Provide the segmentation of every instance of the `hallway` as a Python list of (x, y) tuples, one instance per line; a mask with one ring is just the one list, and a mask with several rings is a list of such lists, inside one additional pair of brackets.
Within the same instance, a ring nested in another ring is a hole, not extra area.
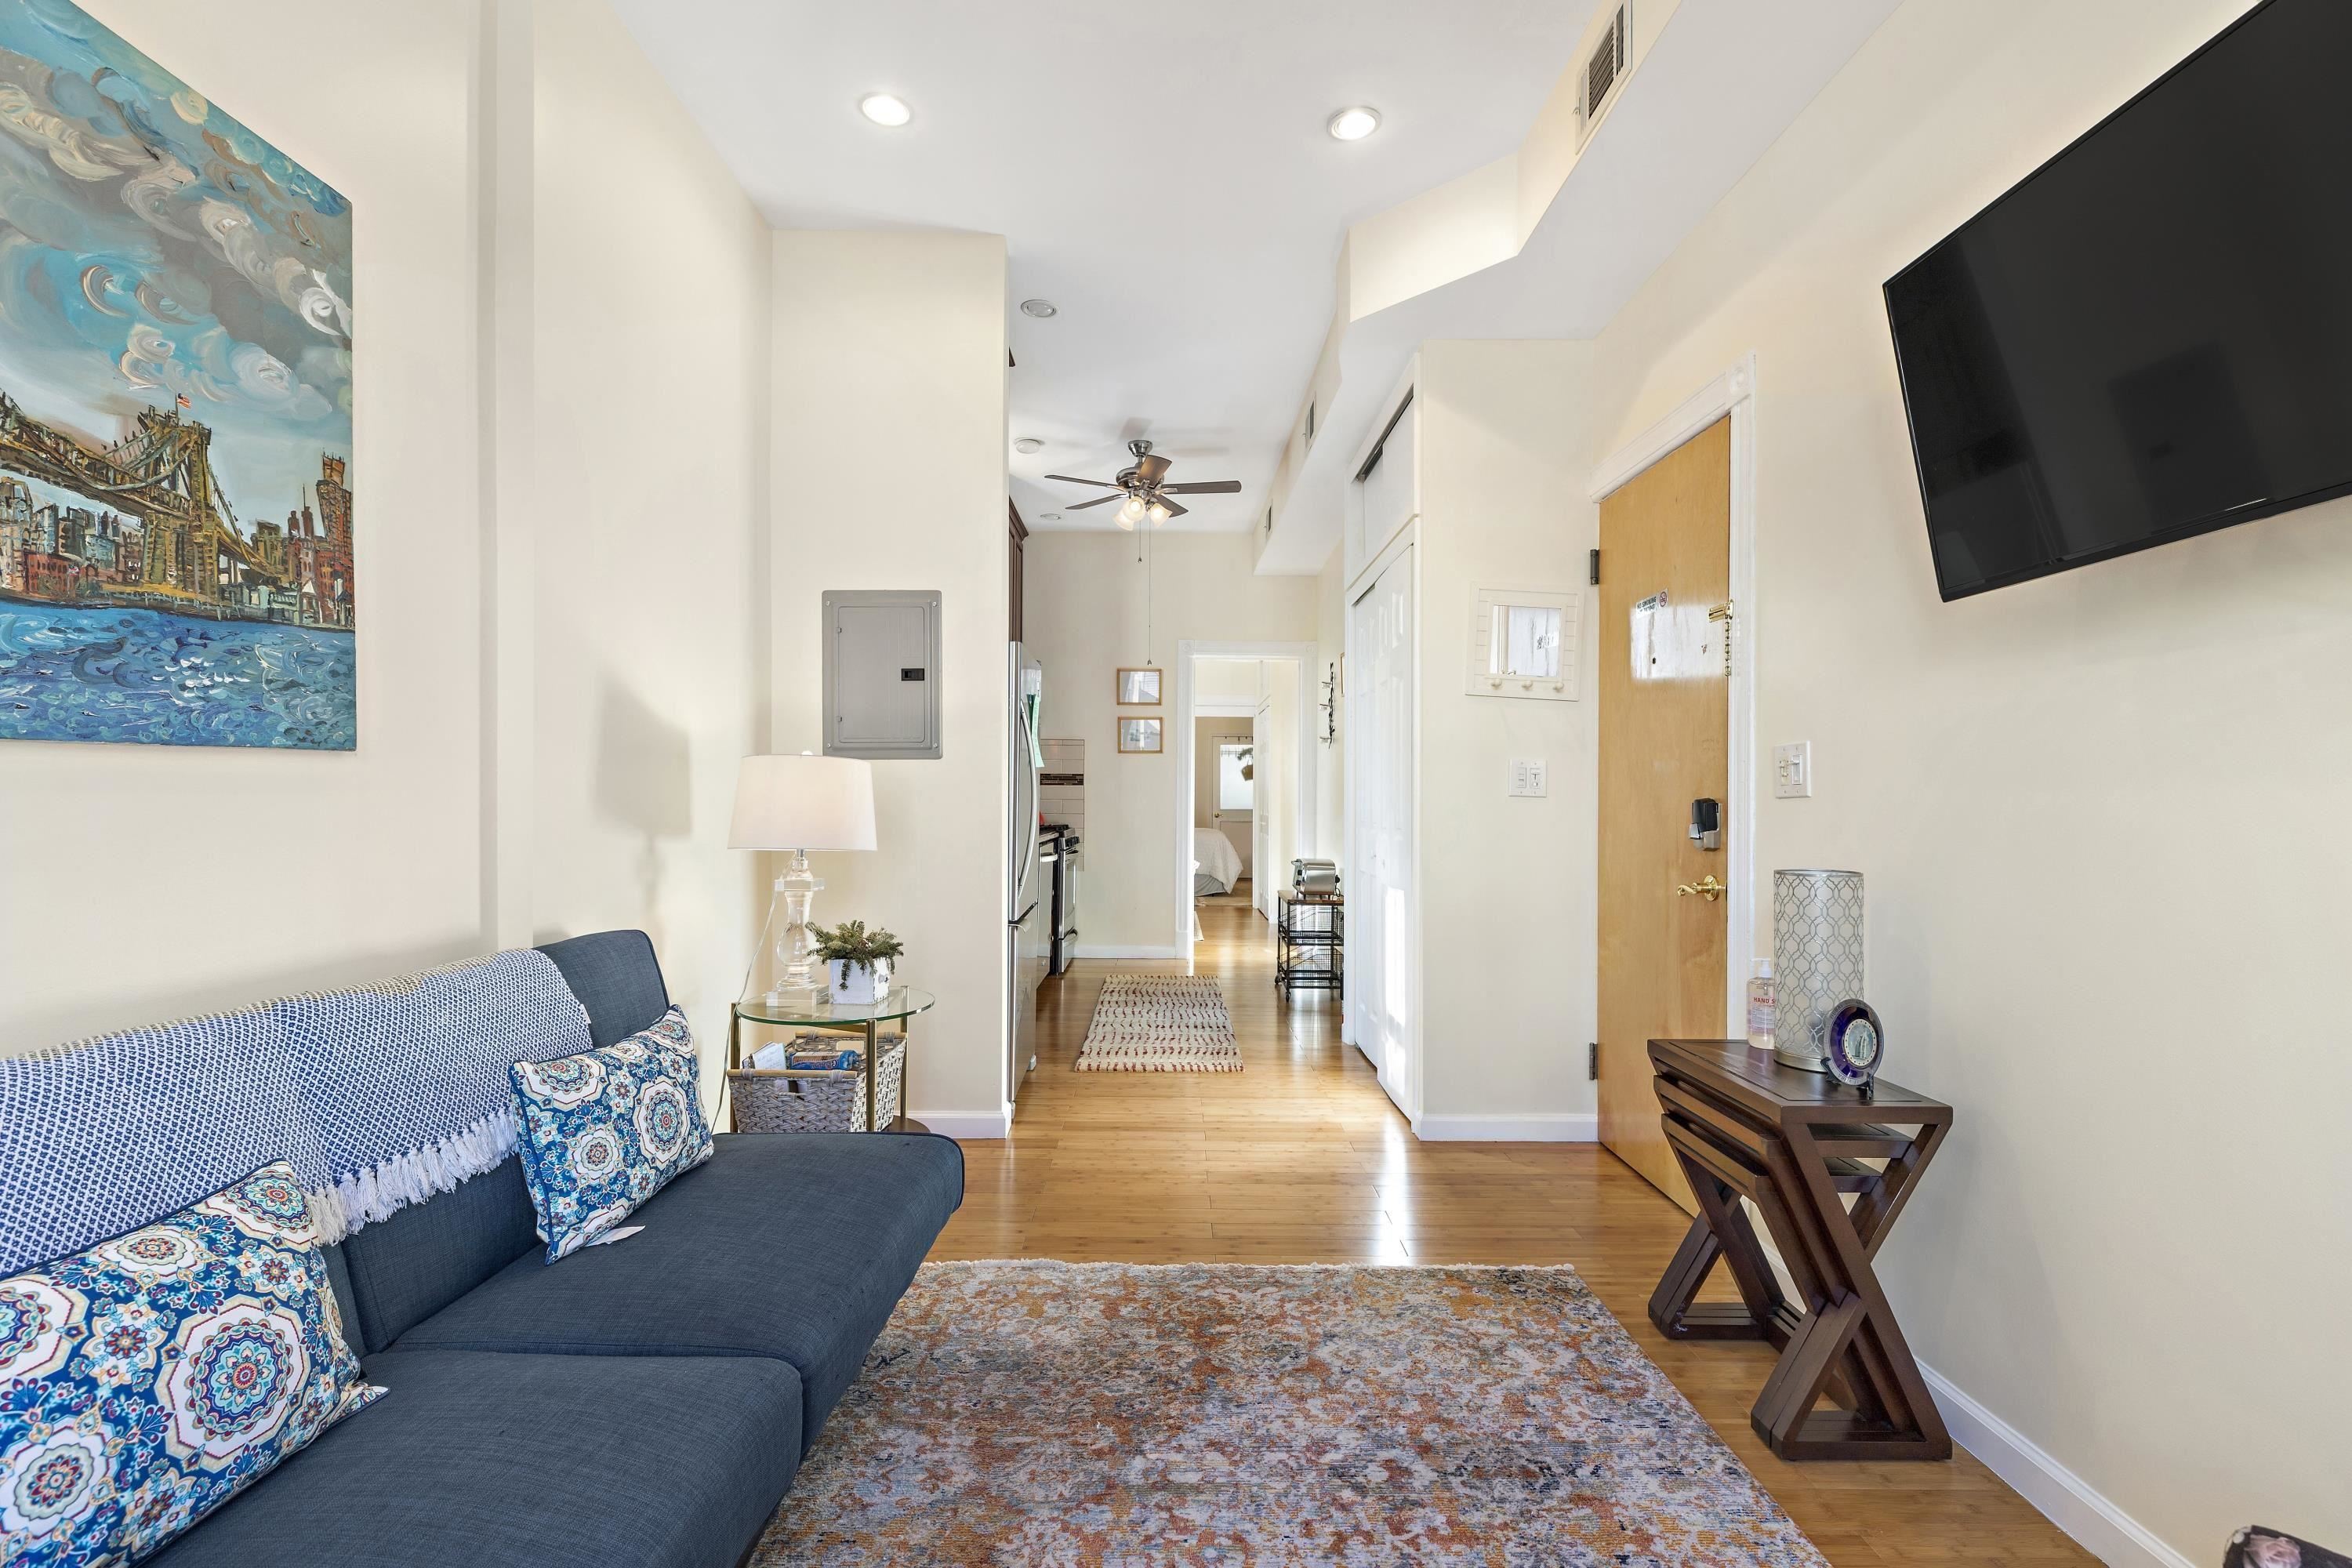
[(1947, 1465), (1853, 1464), (1792, 1466), (1775, 1459), (1748, 1429), (1748, 1410), (1775, 1358), (1759, 1344), (1667, 1344), (1647, 1323), (1645, 1303), (1686, 1224), (1683, 1213), (1598, 1145), (1420, 1142), (1384, 1097), (1367, 1061), (1339, 1039), (1337, 1001), (1309, 993), (1286, 1007), (1275, 989), (1271, 928), (1237, 897), (1203, 902), (1196, 970), (1221, 975), (1247, 1068), (1239, 1074), (1081, 1074), (1070, 1070), (1104, 979), (1112, 973), (1181, 973), (1177, 963), (1086, 961), (1040, 991), (1039, 1054), (1009, 1141), (967, 1142), (967, 1198), (931, 1253), (934, 1259), (1036, 1257), (1077, 1261), (1570, 1264), (1836, 1565), (2087, 1563), (2094, 1561), (1967, 1453)]

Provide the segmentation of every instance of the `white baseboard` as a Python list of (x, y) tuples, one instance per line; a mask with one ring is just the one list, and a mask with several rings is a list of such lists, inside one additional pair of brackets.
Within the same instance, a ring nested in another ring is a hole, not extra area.
[(1073, 949), (1075, 958), (1081, 960), (1173, 960), (1180, 956), (1172, 946), (1112, 945), (1093, 946), (1081, 944)]
[(1937, 1372), (1922, 1364), (1921, 1370), (1954, 1440), (2108, 1568), (2199, 1568), (2190, 1559), (2176, 1551), (2053, 1458)]
[(958, 1140), (987, 1141), (1006, 1139), (1009, 1121), (1003, 1112), (969, 1112), (910, 1110), (908, 1119), (921, 1123), (931, 1132)]
[[(2199, 1564), (2173, 1549), (2055, 1458), (1924, 1362), (1919, 1367), (1954, 1441), (2055, 1524), (2065, 1534), (2110, 1568), (2199, 1568)], [(1775, 1243), (1759, 1226), (1759, 1238), (1784, 1291), (1801, 1300)]]
[(1528, 1116), (1423, 1116), (1412, 1122), (1415, 1135), (1423, 1141), (1587, 1142), (1598, 1141), (1598, 1117), (1593, 1112)]

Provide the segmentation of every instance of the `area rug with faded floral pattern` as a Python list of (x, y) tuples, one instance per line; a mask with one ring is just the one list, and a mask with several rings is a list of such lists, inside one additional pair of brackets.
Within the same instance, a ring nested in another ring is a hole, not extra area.
[(1243, 1071), (1244, 1062), (1220, 984), (1215, 976), (1114, 974), (1106, 980), (1073, 1069), (1082, 1071), (1217, 1072)]
[(759, 1568), (800, 1564), (1428, 1564), (1825, 1565), (1824, 1559), (1569, 1268), (1155, 1266), (982, 1261), (925, 1265), (823, 1433), (751, 1561)]

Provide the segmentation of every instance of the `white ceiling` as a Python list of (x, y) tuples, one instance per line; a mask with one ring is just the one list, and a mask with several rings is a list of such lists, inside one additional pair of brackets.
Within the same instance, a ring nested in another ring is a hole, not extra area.
[[(1044, 296), (1061, 309), (1051, 321), (1013, 314), (1012, 435), (1047, 442), (1034, 457), (1009, 453), (1014, 500), (1034, 527), (1108, 527), (1109, 507), (1048, 521), (1065, 502), (1100, 493), (1042, 480), (1047, 471), (1106, 478), (1128, 461), (1123, 441), (1141, 434), (1175, 460), (1171, 480), (1241, 479), (1240, 496), (1192, 498), (1192, 514), (1171, 526), (1245, 531), (1257, 515), (1330, 320), (1335, 264), (1347, 226), (1514, 150), (1565, 66), (1592, 11), (1592, 0), (1209, 0), (1160, 6), (1092, 0), (614, 0), (629, 26), (764, 213), (780, 226), (926, 226), (1007, 236), (1013, 300)], [(1339, 144), (1323, 128), (1332, 110), (1359, 102), (1378, 107), (1385, 123), (1366, 142)], [(861, 118), (857, 100), (879, 89), (911, 104), (914, 122), (889, 132)]]

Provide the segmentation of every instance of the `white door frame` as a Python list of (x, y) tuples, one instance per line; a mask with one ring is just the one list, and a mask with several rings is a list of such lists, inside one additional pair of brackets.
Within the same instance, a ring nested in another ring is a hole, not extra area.
[(1177, 642), (1174, 756), (1177, 787), (1173, 792), (1175, 894), (1172, 955), (1188, 960), (1192, 951), (1192, 834), (1193, 830), (1192, 783), (1194, 738), (1193, 660), (1199, 658), (1253, 659), (1281, 658), (1297, 662), (1298, 689), (1295, 702), (1299, 759), (1294, 770), (1296, 791), (1293, 842), (1302, 846), (1301, 854), (1314, 842), (1312, 820), (1317, 796), (1312, 715), (1315, 710), (1307, 700), (1308, 672), (1319, 648), (1316, 642), (1181, 639)]
[(1757, 589), (1756, 403), (1757, 359), (1753, 351), (1601, 464), (1588, 490), (1596, 504), (1727, 415), (1730, 419), (1729, 588), (1734, 615), (1730, 628), (1731, 681), (1728, 695), (1727, 850), (1726, 1020), (1727, 1032), (1744, 1033), (1745, 987), (1753, 965), (1757, 920), (1756, 832), (1759, 767), (1755, 739), (1756, 658), (1760, 623)]

